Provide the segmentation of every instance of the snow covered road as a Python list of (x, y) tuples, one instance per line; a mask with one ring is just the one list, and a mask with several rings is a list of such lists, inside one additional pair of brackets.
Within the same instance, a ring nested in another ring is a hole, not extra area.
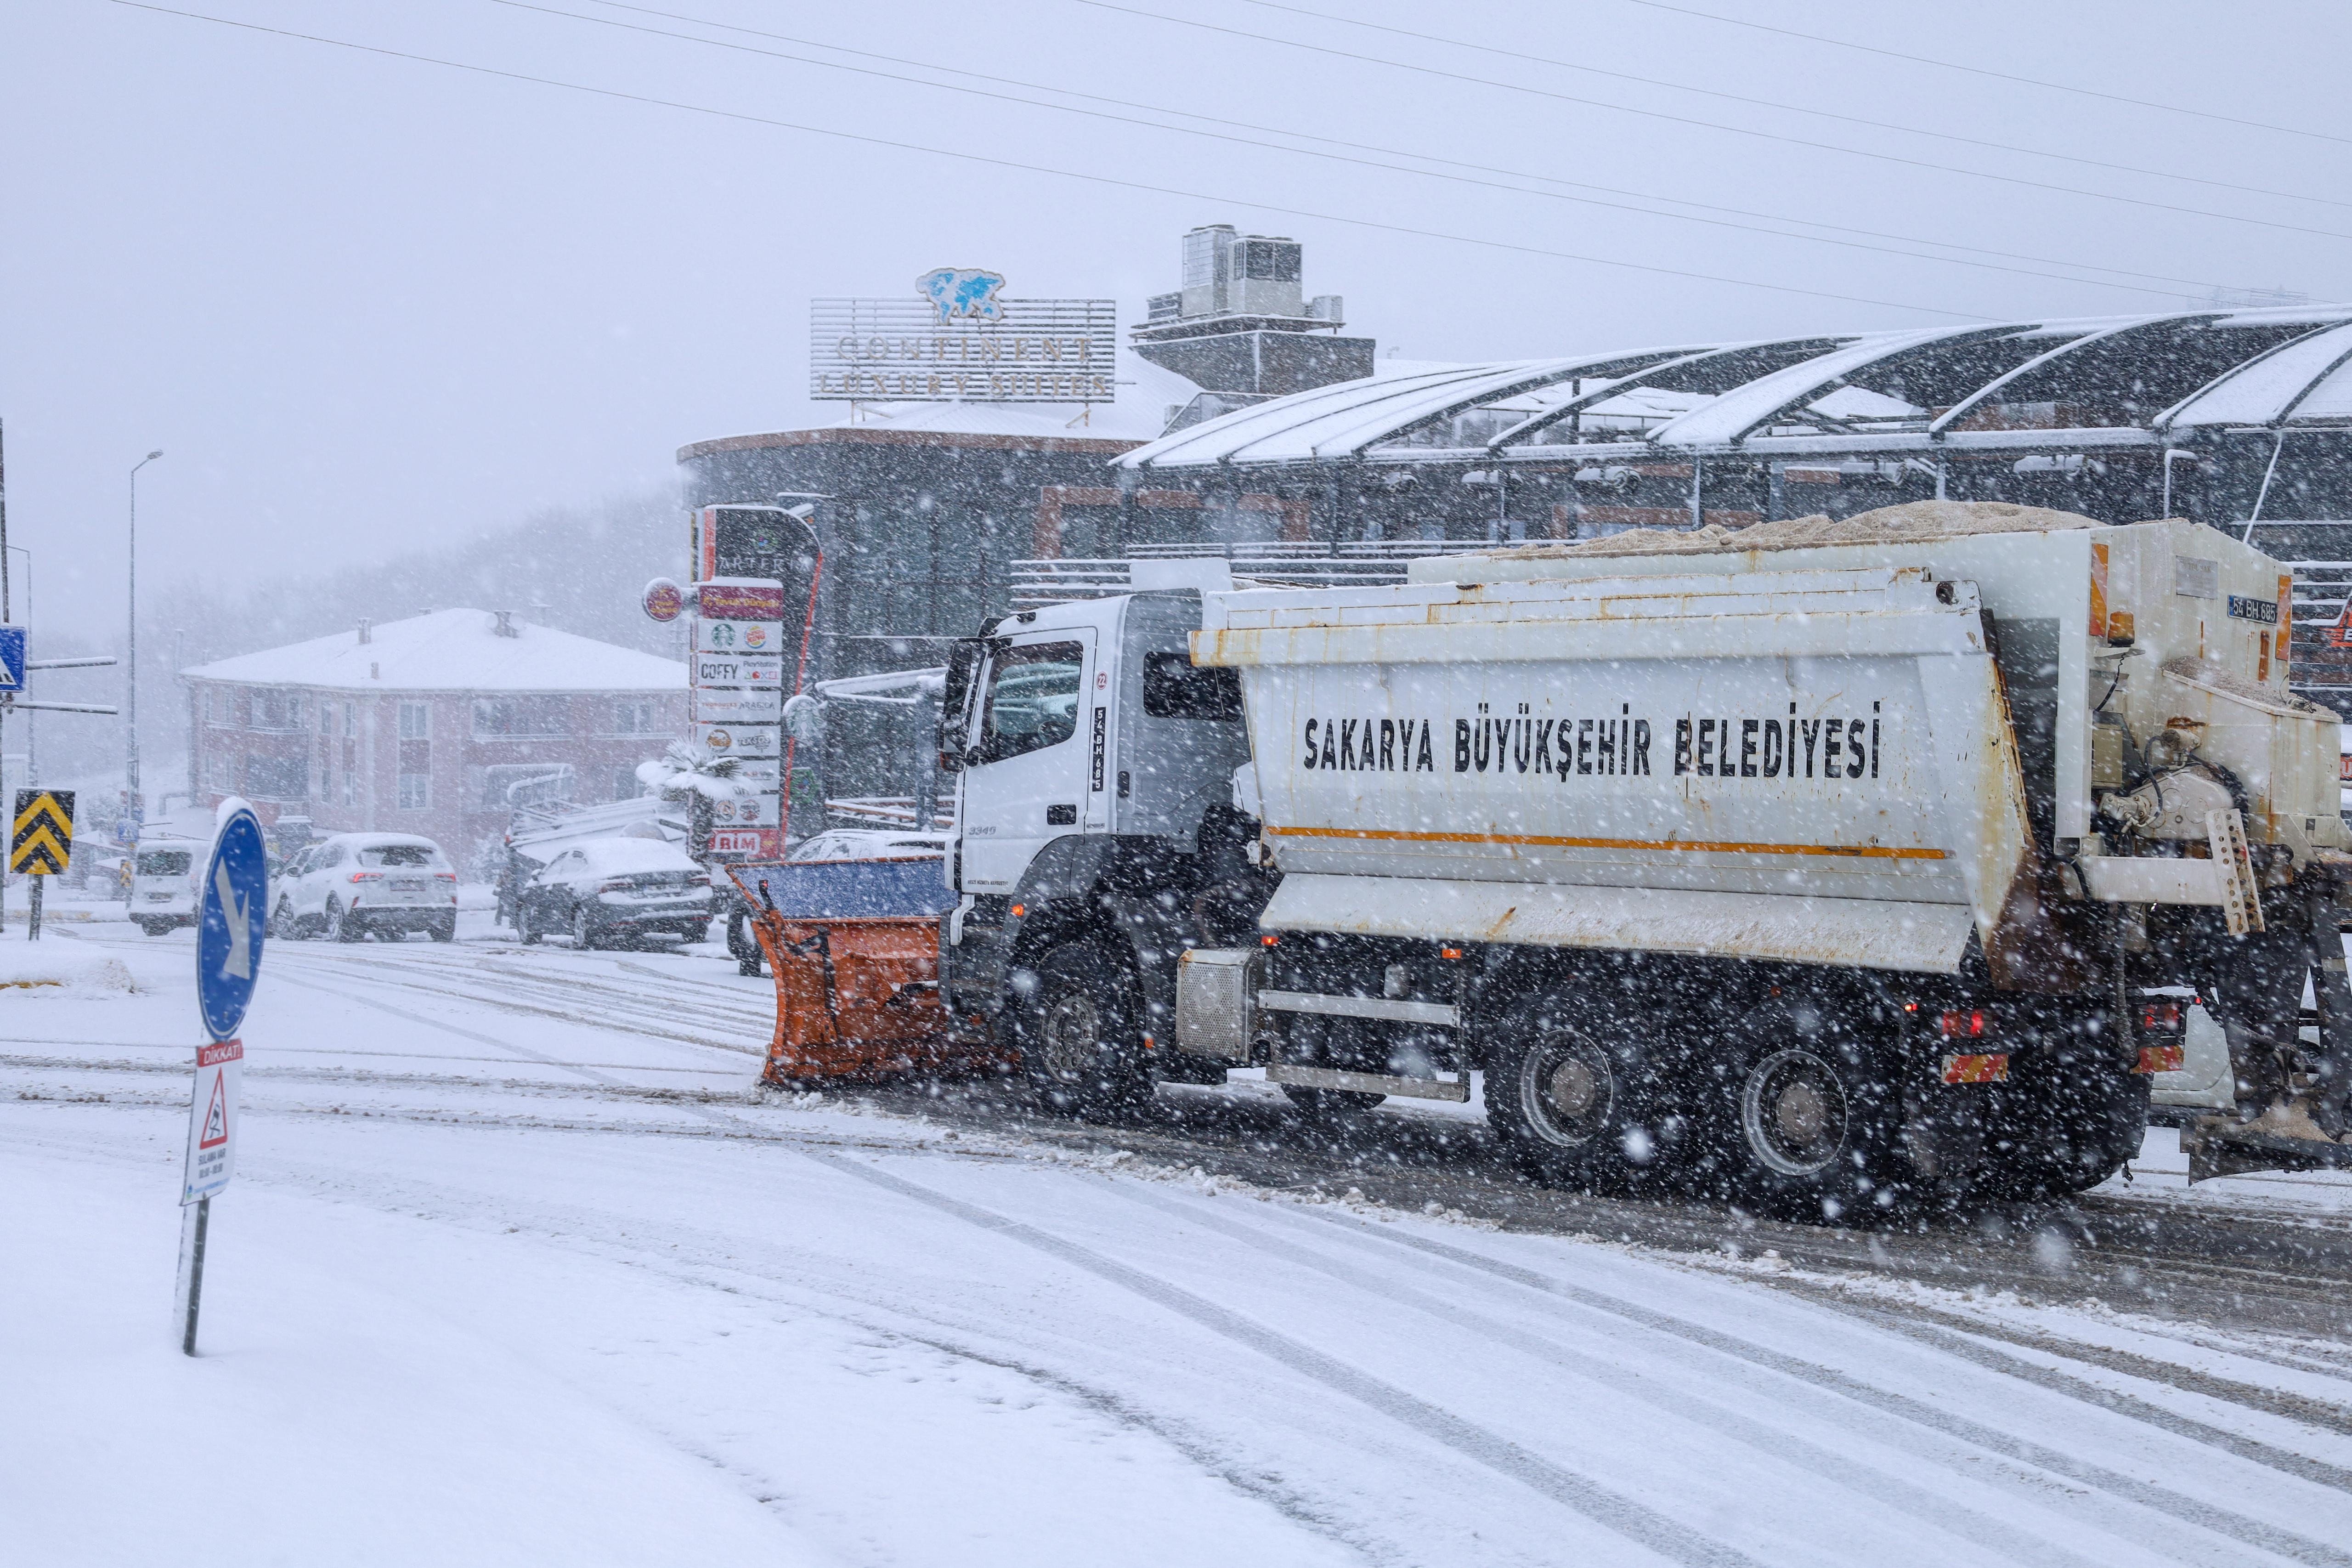
[[(469, 939), (455, 947), (274, 943), (251, 1020), (242, 1169), (216, 1210), (202, 1358), (179, 1358), (166, 1333), (191, 1014), (185, 947), (95, 924), (59, 942), (122, 956), (142, 988), (135, 994), (0, 993), (0, 1166), (8, 1194), (0, 1311), (11, 1325), (0, 1489), (14, 1558), (31, 1563), (152, 1563), (192, 1538), (248, 1562), (688, 1562), (734, 1551), (781, 1563), (2352, 1563), (2352, 1374), (2330, 1347), (2188, 1340), (2120, 1315), (1979, 1303), (2020, 1333), (1970, 1333), (1961, 1293), (1891, 1290), (1849, 1300), (1637, 1249), (1241, 1186), (1076, 1142), (748, 1090), (767, 1028), (770, 989), (708, 959), (576, 954)], [(2123, 1362), (2020, 1348), (2022, 1331), (2128, 1353)], [(2179, 1365), (2177, 1380), (2117, 1372), (2132, 1359)], [(189, 1461), (205, 1445), (235, 1462), (204, 1470)]]

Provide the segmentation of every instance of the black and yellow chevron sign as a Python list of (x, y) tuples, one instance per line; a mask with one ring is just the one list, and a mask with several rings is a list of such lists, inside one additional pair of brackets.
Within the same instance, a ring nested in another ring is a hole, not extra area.
[(8, 865), (12, 872), (33, 875), (60, 874), (67, 869), (70, 855), (74, 792), (24, 789), (16, 792)]

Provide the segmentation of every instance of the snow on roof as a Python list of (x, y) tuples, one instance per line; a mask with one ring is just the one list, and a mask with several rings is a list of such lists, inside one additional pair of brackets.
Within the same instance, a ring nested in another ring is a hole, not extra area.
[(497, 634), (497, 616), (478, 609), (455, 608), (375, 625), (363, 644), (356, 629), (187, 668), (181, 673), (194, 679), (357, 690), (566, 692), (585, 691), (665, 692), (684, 690), (688, 681), (685, 664), (517, 619), (512, 637)]
[[(2326, 347), (2352, 327), (2352, 307), (2329, 305), (2245, 310), (2205, 310), (1800, 339), (1445, 366), (1420, 365), (1404, 376), (1383, 374), (1253, 405), (1165, 436), (1117, 458), (1113, 466), (1134, 473), (1205, 468), (1229, 463), (1309, 463), (1349, 460), (1391, 447), (1435, 445), (1414, 437), (1437, 421), (1480, 409), (1501, 415), (1558, 398), (1559, 392), (1581, 386), (1570, 404), (1613, 416), (1607, 375), (1629, 383), (1616, 396), (1637, 416), (1626, 429), (1627, 441), (1681, 451), (1740, 448), (1751, 440), (1769, 438), (1780, 415), (1840, 396), (1843, 379), (1914, 351), (1964, 350), (1975, 340), (1995, 337), (2029, 344), (2049, 357), (2015, 362), (1940, 410), (1916, 409), (1908, 432), (1891, 401), (1882, 423), (1860, 433), (1824, 430), (1819, 440), (1852, 442), (1867, 436), (1939, 437), (2013, 380), (2130, 333), (2152, 334), (2175, 322), (2186, 332), (2209, 328), (2308, 330), (2274, 347), (2252, 332), (2242, 361), (2218, 371), (2178, 404), (2170, 423), (2263, 423), (2340, 418), (2352, 398), (2352, 363)], [(1496, 454), (1553, 460), (1546, 419), (1496, 418), (1458, 443), (1474, 460), (1482, 446)], [(1684, 373), (1737, 360), (1745, 349), (1770, 366), (1728, 386), (1676, 387)], [(1638, 384), (1649, 374), (1662, 378), (1662, 388)], [(1596, 418), (1587, 424), (1615, 430), (1618, 421)], [(1661, 390), (1676, 396), (1652, 408)]]

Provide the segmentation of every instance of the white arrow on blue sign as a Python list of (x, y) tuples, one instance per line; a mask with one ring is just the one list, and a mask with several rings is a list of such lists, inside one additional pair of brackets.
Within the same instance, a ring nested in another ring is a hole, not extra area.
[(24, 689), (26, 657), (26, 628), (15, 626), (0, 626), (0, 691), (16, 692)]
[(197, 986), (200, 1010), (211, 1039), (223, 1042), (236, 1037), (250, 1001), (258, 972), (267, 924), (268, 877), (266, 848), (258, 820), (244, 801), (232, 799), (221, 807), (220, 823), (202, 887), (197, 939)]

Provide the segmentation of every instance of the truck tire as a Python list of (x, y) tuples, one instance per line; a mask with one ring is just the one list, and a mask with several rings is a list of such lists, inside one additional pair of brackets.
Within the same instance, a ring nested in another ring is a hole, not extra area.
[(1637, 1100), (1629, 1061), (1581, 1031), (1541, 1017), (1502, 1037), (1489, 1052), (1486, 1070), (1486, 1101), (1489, 1125), (1516, 1168), (1528, 1179), (1546, 1185), (1588, 1187), (1619, 1181), (1632, 1169), (1628, 1143), (1646, 1152), (1645, 1136), (1636, 1121)]
[(1734, 1177), (1732, 1198), (1775, 1215), (1805, 1223), (1858, 1223), (1899, 1210), (1923, 1187), (1906, 1152), (1899, 1064), (1891, 1041), (1880, 1041), (1835, 1006), (1779, 1004), (1752, 1013), (1738, 1033), (1725, 1142)]
[(1022, 1070), (1039, 1103), (1055, 1110), (1083, 1113), (1115, 1113), (1139, 1108), (1152, 1097), (1152, 1083), (1141, 1053), (1133, 984), (1124, 965), (1105, 947), (1080, 942), (1055, 949), (1036, 966), (1038, 984), (1021, 1021)]

